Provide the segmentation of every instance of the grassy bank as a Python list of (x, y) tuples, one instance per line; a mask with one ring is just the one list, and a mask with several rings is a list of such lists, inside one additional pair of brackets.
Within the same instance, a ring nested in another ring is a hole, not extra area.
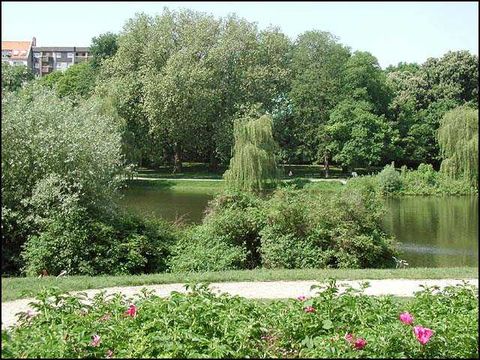
[[(138, 171), (138, 176), (152, 178), (163, 178), (180, 179), (184, 178), (197, 179), (221, 179), (223, 174), (227, 168), (226, 166), (220, 166), (215, 170), (209, 169), (208, 164), (202, 163), (184, 163), (181, 172), (173, 173), (173, 166), (161, 166), (155, 169), (140, 168)], [(325, 178), (325, 171), (322, 165), (279, 165), (280, 170), (283, 178), (287, 179), (291, 170), (293, 178)], [(343, 178), (350, 177), (351, 174), (343, 172), (340, 167), (331, 166), (329, 170), (329, 178)], [(371, 173), (375, 173), (381, 170), (381, 168), (373, 168), (369, 170), (360, 168), (354, 170), (360, 175), (363, 175)]]
[(224, 181), (197, 181), (193, 180), (189, 181), (173, 179), (171, 180), (129, 180), (127, 186), (130, 188), (153, 188), (161, 190), (167, 190), (176, 192), (193, 193), (198, 193), (209, 194), (213, 195), (220, 192), (224, 189)]
[[(136, 179), (128, 181), (127, 186), (130, 188), (153, 188), (161, 190), (167, 190), (176, 192), (191, 193), (216, 194), (225, 189), (225, 182), (216, 180), (209, 181), (207, 180), (188, 180), (184, 179), (154, 180), (140, 180)], [(290, 179), (281, 181), (285, 185), (290, 184), (294, 184), (299, 187), (303, 187), (317, 191), (337, 191), (343, 186), (341, 182), (337, 181), (323, 181), (313, 182), (302, 179)]]
[(456, 267), (454, 268), (420, 268), (398, 269), (309, 269), (287, 270), (272, 270), (264, 269), (197, 273), (166, 273), (142, 275), (104, 276), (69, 276), (58, 279), (54, 277), (37, 278), (33, 277), (27, 278), (2, 278), (2, 301), (7, 301), (22, 298), (35, 296), (41, 290), (46, 287), (55, 286), (64, 291), (69, 291), (120, 286), (133, 286), (159, 284), (197, 282), (258, 281), (299, 280), (321, 280), (332, 278), (340, 280), (377, 279), (436, 279), (451, 278), (455, 279), (472, 278), (478, 278), (478, 267)]

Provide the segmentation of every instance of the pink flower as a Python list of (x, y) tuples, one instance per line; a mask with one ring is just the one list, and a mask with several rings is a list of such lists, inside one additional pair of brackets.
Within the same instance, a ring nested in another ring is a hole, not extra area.
[(110, 348), (106, 353), (106, 358), (112, 358), (113, 356), (113, 352)]
[(98, 335), (96, 334), (92, 336), (92, 340), (90, 344), (91, 346), (95, 347), (99, 346), (99, 345), (101, 341), (101, 337)]
[(316, 311), (314, 307), (310, 306), (306, 306), (304, 309), (305, 312), (308, 313), (312, 313)]
[(401, 322), (405, 324), (410, 325), (413, 323), (413, 317), (410, 313), (406, 312), (400, 314), (399, 318)]
[(307, 296), (301, 295), (296, 298), (300, 301), (304, 301), (308, 298), (306, 297)]
[(354, 341), (354, 337), (353, 334), (349, 333), (346, 333), (344, 337), (344, 338), (347, 342), (352, 343)]
[(431, 329), (422, 327), (420, 326), (415, 326), (413, 330), (418, 341), (423, 345), (424, 345), (428, 342), (430, 338), (433, 334), (433, 332)]
[(125, 315), (127, 315), (133, 317), (136, 315), (137, 310), (136, 306), (132, 304), (132, 305), (129, 306), (128, 310), (125, 311)]
[(367, 342), (366, 340), (362, 338), (358, 338), (354, 343), (354, 345), (355, 349), (360, 350), (364, 348), (367, 344)]

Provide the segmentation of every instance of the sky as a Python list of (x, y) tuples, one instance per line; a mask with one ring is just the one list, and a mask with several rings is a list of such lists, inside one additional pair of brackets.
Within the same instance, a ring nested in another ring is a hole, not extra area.
[(222, 17), (232, 12), (258, 25), (261, 30), (271, 25), (277, 26), (293, 40), (300, 34), (309, 30), (327, 31), (337, 36), (342, 44), (349, 46), (353, 50), (368, 51), (377, 57), (381, 66), (395, 65), (402, 61), (422, 63), (429, 57), (439, 57), (450, 50), (467, 50), (478, 55), (478, 2), (470, 2), (224, 2), (36, 2), (28, 2), (2, 1), (2, 40), (30, 40), (34, 35), (37, 40), (37, 46), (90, 46), (91, 38), (107, 31), (117, 33), (121, 31), (125, 22), (137, 12), (144, 12), (150, 15), (160, 14), (165, 6), (171, 9), (189, 8)]

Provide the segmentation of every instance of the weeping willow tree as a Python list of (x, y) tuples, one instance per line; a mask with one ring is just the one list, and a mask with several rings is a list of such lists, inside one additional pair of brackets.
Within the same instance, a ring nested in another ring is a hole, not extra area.
[(478, 110), (462, 106), (454, 109), (446, 113), (441, 120), (438, 132), (438, 141), (442, 158), (441, 171), (450, 177), (456, 179), (464, 179), (470, 182), (473, 186), (478, 187)]
[(240, 190), (251, 191), (259, 191), (276, 184), (279, 178), (279, 173), (275, 156), (277, 145), (273, 138), (272, 131), (272, 118), (268, 115), (264, 115), (258, 118), (239, 119), (234, 122), (234, 141), (233, 156), (230, 161), (229, 169), (225, 172), (224, 177), (227, 182), (227, 186)]

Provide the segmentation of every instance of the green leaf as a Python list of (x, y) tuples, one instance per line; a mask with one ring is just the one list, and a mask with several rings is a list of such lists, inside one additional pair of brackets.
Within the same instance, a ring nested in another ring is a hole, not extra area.
[(322, 325), (323, 329), (328, 330), (332, 328), (333, 326), (333, 324), (331, 320), (327, 319), (325, 320), (324, 320)]

